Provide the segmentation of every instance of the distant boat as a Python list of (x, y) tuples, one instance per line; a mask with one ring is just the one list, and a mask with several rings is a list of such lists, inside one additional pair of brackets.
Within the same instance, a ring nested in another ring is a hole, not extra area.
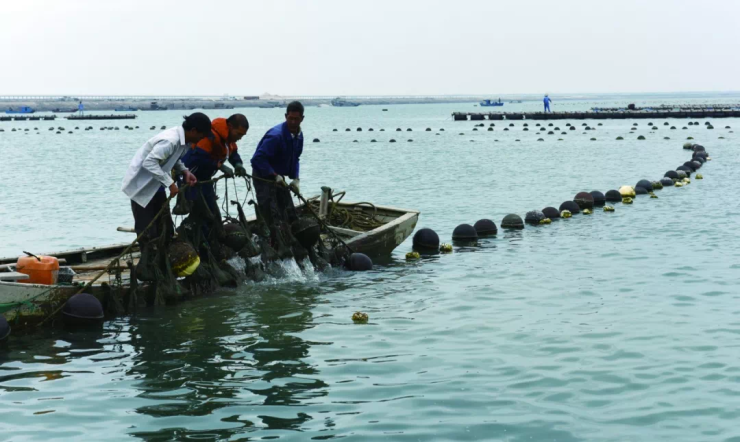
[(523, 103), (523, 101), (521, 100), (513, 100), (515, 101), (510, 101), (510, 103)]
[(74, 113), (78, 111), (79, 110), (75, 108), (73, 109), (64, 109), (56, 108), (52, 110), (52, 112), (57, 113)]
[(12, 107), (7, 108), (9, 109), (4, 113), (9, 114), (32, 114), (36, 112), (33, 108), (25, 106), (23, 106), (17, 109), (13, 109)]
[(118, 107), (114, 109), (114, 111), (123, 112), (128, 112), (137, 111), (140, 109), (129, 106), (125, 106), (127, 107)]
[(168, 107), (161, 107), (156, 103), (158, 102), (152, 102), (151, 101), (150, 106), (148, 109), (144, 109), (142, 110), (149, 111), (164, 111), (168, 110)]
[(505, 104), (499, 99), (498, 101), (494, 101), (487, 99), (480, 102), (480, 106), (484, 107), (493, 106), (502, 106)]
[(360, 103), (347, 101), (339, 97), (334, 99), (331, 102), (332, 106), (339, 107), (356, 107), (360, 105)]

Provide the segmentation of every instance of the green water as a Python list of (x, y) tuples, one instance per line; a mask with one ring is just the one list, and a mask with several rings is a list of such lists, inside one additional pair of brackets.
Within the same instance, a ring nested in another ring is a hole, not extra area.
[[(419, 227), (433, 227), (446, 242), (456, 224), (489, 217), (498, 224), (505, 214), (557, 206), (580, 191), (616, 189), (644, 178), (656, 180), (691, 157), (681, 146), (689, 135), (706, 147), (713, 159), (699, 171), (705, 176), (685, 187), (657, 190), (658, 200), (639, 196), (632, 206), (617, 204), (615, 213), (596, 213), (497, 236), (451, 254), (409, 263), (410, 238), (370, 273), (302, 274), (291, 262), (285, 265), (286, 277), (225, 293), (106, 322), (102, 331), (45, 330), (26, 336), (13, 336), (0, 358), (0, 440), (253, 440), (266, 439), (582, 441), (740, 441), (740, 312), (737, 287), (740, 280), (736, 167), (739, 159), (736, 119), (714, 120), (714, 131), (676, 119), (652, 132), (645, 120), (589, 121), (596, 131), (567, 131), (567, 135), (538, 135), (537, 126), (497, 122), (493, 132), (472, 130), (477, 122), (451, 122), (451, 111), (478, 110), (471, 105), (434, 105), (307, 109), (304, 130), (307, 140), (302, 161), (302, 191), (316, 194), (322, 184), (348, 191), (347, 199), (421, 210)], [(136, 122), (90, 122), (95, 131), (49, 132), (50, 122), (0, 122), (0, 151), (4, 152), (5, 176), (0, 182), (0, 255), (12, 255), (28, 249), (46, 251), (132, 240), (114, 228), (133, 224), (127, 200), (119, 191), (122, 174), (136, 149), (153, 133), (148, 127), (177, 124), (182, 112), (142, 113)], [(282, 117), (281, 109), (245, 110), (252, 127), (239, 149), (248, 158), (263, 132)], [(639, 97), (617, 102), (553, 102), (554, 111), (639, 102)], [(370, 323), (356, 326), (349, 318), (357, 310), (369, 313)], [(506, 106), (508, 111), (539, 109), (539, 103)], [(39, 133), (9, 132), (13, 128), (39, 127)], [(119, 131), (99, 131), (101, 125), (121, 127)], [(52, 126), (75, 127), (57, 120)], [(141, 126), (124, 132), (125, 124)]]

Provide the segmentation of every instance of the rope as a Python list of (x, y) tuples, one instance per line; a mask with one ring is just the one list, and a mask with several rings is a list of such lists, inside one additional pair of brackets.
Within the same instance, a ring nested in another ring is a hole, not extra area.
[[(169, 204), (173, 197), (174, 196), (169, 196), (156, 215), (129, 246), (116, 258), (111, 261), (106, 267), (106, 268), (96, 275), (93, 279), (89, 281), (74, 294), (79, 294), (85, 291), (95, 282), (110, 270), (115, 264), (118, 265), (119, 260), (132, 250), (135, 245), (154, 224), (165, 211), (165, 209), (169, 209)], [(37, 326), (41, 326), (58, 313), (63, 308), (64, 304), (63, 304), (41, 321)], [(225, 177), (221, 176), (211, 180), (195, 183), (198, 185), (214, 183)], [(186, 185), (179, 189), (179, 191), (183, 191), (191, 186)]]

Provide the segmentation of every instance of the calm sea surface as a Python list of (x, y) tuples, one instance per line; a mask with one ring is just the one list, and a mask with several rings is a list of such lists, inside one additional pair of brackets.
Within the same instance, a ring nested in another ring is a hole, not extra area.
[[(491, 217), (498, 225), (505, 214), (557, 206), (580, 191), (618, 189), (644, 178), (656, 180), (691, 157), (681, 146), (689, 135), (706, 147), (712, 157), (689, 186), (656, 191), (660, 199), (637, 198), (632, 206), (616, 204), (616, 213), (596, 213), (500, 235), (449, 255), (410, 263), (403, 258), (411, 248), (410, 238), (371, 273), (302, 274), (289, 264), (287, 277), (213, 296), (106, 322), (103, 331), (73, 332), (47, 330), (12, 338), (0, 355), (0, 440), (250, 440), (269, 439), (574, 441), (740, 441), (740, 237), (737, 169), (740, 162), (736, 119), (713, 120), (714, 130), (682, 120), (656, 120), (658, 131), (649, 130), (646, 120), (587, 121), (595, 131), (564, 131), (566, 121), (553, 122), (561, 129), (554, 135), (540, 134), (534, 124), (496, 122), (492, 133), (472, 122), (451, 122), (450, 112), (482, 110), (470, 104), (306, 108), (301, 180), (303, 193), (316, 195), (323, 184), (348, 192), (347, 199), (421, 210), (418, 227), (433, 227), (446, 242), (456, 225)], [(133, 240), (114, 228), (133, 225), (128, 199), (119, 191), (122, 176), (135, 151), (162, 126), (178, 125), (184, 111), (140, 112), (137, 121), (0, 122), (0, 149), (4, 164), (0, 188), (0, 255), (17, 255), (24, 249), (40, 253)], [(252, 125), (239, 150), (247, 161), (264, 131), (282, 120), (283, 109), (243, 109)], [(554, 96), (553, 110), (577, 110), (642, 101), (639, 97), (609, 102), (559, 101)], [(540, 103), (506, 104), (505, 111), (540, 110)], [(358, 310), (369, 313), (370, 323), (356, 326), (350, 318)], [(209, 111), (212, 117), (229, 115), (232, 111)], [(64, 126), (62, 135), (47, 129)]]

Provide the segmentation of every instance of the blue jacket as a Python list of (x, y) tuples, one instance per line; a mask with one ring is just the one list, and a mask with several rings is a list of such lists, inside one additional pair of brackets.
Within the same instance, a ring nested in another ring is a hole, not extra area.
[[(187, 151), (182, 160), (184, 164), (196, 177), (200, 181), (211, 180), (218, 170), (218, 160), (214, 159), (212, 155), (199, 147), (195, 147)], [(232, 165), (242, 163), (242, 159), (237, 152), (232, 152), (228, 159)]]
[(543, 101), (545, 105), (548, 105), (552, 100), (548, 97), (544, 97)]
[(299, 179), (299, 159), (303, 149), (303, 136), (302, 131), (294, 137), (289, 131), (286, 123), (282, 123), (268, 130), (259, 143), (251, 161), (254, 176), (271, 177), (277, 174), (287, 176), (292, 179)]

